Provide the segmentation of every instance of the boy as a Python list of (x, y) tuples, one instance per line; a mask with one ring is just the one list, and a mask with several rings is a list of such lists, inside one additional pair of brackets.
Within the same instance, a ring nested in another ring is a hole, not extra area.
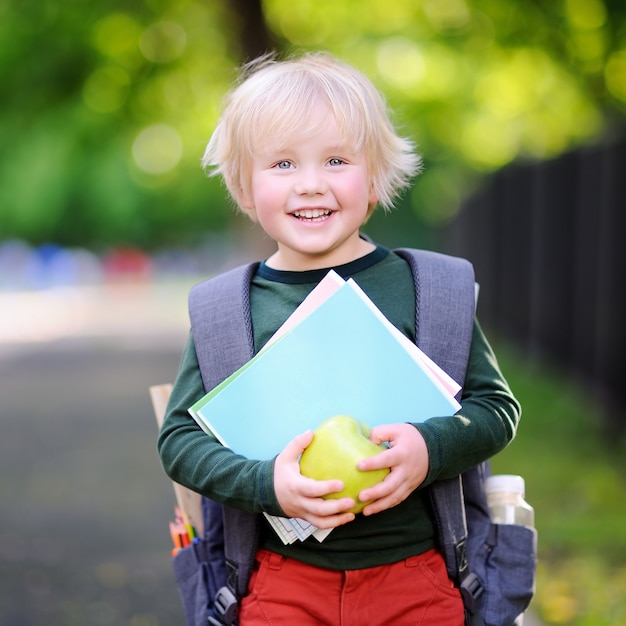
[[(371, 501), (358, 516), (348, 512), (355, 504), (350, 498), (324, 500), (322, 496), (342, 490), (341, 480), (315, 481), (301, 476), (297, 459), (313, 438), (311, 431), (295, 437), (275, 459), (251, 460), (235, 454), (199, 429), (186, 410), (204, 394), (193, 339), (188, 341), (158, 444), (162, 462), (169, 477), (214, 500), (248, 512), (304, 518), (319, 528), (335, 529), (321, 544), (315, 538), (285, 546), (268, 526), (262, 535), (248, 594), (241, 602), (239, 622), (242, 626), (266, 624), (436, 624), (455, 626), (465, 623), (461, 595), (448, 578), (443, 560), (435, 546), (435, 529), (426, 488), (435, 481), (455, 476), (498, 452), (513, 439), (521, 412), (476, 321), (461, 408), (456, 416), (435, 417), (423, 423), (400, 423), (372, 428), (371, 440), (389, 442), (389, 449), (358, 464), (362, 470), (390, 467), (388, 478), (358, 495), (361, 501)], [(250, 304), (255, 350), (259, 350), (331, 267), (344, 278), (353, 277), (393, 324), (411, 339), (415, 337), (415, 289), (410, 267), (400, 256), (361, 237), (359, 231), (378, 203), (387, 209), (421, 165), (411, 143), (396, 134), (381, 96), (363, 74), (325, 54), (311, 54), (285, 61), (264, 59), (254, 64), (226, 101), (222, 117), (207, 147), (202, 163), (222, 176), (235, 203), (276, 242), (276, 251), (258, 267), (250, 285)], [(308, 371), (305, 363), (293, 363), (323, 393), (323, 372)]]

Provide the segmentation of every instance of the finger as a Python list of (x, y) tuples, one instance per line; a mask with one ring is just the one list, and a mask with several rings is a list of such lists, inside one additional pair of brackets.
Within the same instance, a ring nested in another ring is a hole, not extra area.
[(385, 497), (375, 499), (370, 503), (365, 506), (362, 512), (366, 516), (372, 515), (378, 513), (396, 506), (402, 502), (408, 494), (404, 495), (400, 492), (394, 490), (393, 492)]
[(391, 425), (380, 425), (372, 428), (370, 432), (369, 438), (374, 444), (378, 445), (382, 443), (392, 441), (396, 438), (397, 434), (396, 429)]
[(320, 499), (309, 501), (306, 519), (315, 525), (321, 528), (331, 528), (335, 526), (345, 524), (354, 519), (355, 515), (351, 510), (355, 507), (355, 501), (351, 498), (328, 499), (324, 500)]
[(310, 478), (302, 477), (303, 479), (301, 490), (303, 496), (311, 498), (320, 498), (324, 496), (342, 491), (344, 487), (343, 482), (337, 479), (318, 481)]
[(356, 467), (361, 471), (367, 471), (376, 470), (384, 468), (389, 468), (394, 465), (395, 455), (393, 449), (389, 449), (382, 451), (378, 454), (359, 460)]
[(342, 498), (318, 499), (309, 503), (311, 514), (322, 517), (334, 516), (348, 513), (356, 504), (354, 499), (347, 497)]
[(312, 516), (306, 520), (308, 521), (321, 530), (330, 529), (349, 523), (355, 519), (355, 513), (343, 513), (331, 516)]
[(330, 528), (347, 523), (353, 520), (355, 516), (351, 510), (355, 505), (355, 501), (350, 498), (330, 499), (324, 500), (320, 498), (302, 499), (299, 509), (290, 517), (299, 517), (305, 519), (319, 528)]
[(390, 473), (384, 480), (372, 486), (361, 491), (358, 496), (358, 500), (361, 502), (376, 501), (389, 497), (393, 493), (399, 488), (399, 481)]
[(370, 502), (363, 511), (365, 515), (369, 515), (394, 507), (403, 501), (413, 492), (414, 488), (411, 484), (402, 479), (402, 473), (397, 471), (392, 471), (382, 482), (359, 493), (358, 499), (362, 502)]
[(362, 511), (362, 514), (366, 517), (382, 512), (388, 508), (382, 500), (379, 500), (366, 505)]

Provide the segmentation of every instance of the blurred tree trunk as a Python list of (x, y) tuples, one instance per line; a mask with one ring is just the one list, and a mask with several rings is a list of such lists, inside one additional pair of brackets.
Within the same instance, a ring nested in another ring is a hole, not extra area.
[(249, 61), (263, 54), (277, 49), (277, 42), (267, 25), (263, 12), (261, 0), (226, 0), (233, 15), (233, 20), (239, 30), (239, 41), (244, 61)]
[[(231, 43), (235, 47), (242, 63), (248, 62), (266, 53), (274, 51), (280, 51), (282, 45), (280, 41), (268, 27), (265, 18), (262, 7), (262, 0), (224, 0), (230, 14), (231, 23), (234, 27), (236, 40)], [(275, 243), (268, 237), (263, 235), (258, 224), (251, 225), (250, 221), (242, 215), (231, 215), (231, 220), (226, 228), (237, 242), (236, 249), (243, 252), (238, 261), (243, 263), (269, 257), (275, 250)]]

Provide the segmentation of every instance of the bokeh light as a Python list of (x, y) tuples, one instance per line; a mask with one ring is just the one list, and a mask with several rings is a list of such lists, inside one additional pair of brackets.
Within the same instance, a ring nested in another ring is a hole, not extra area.
[(187, 38), (185, 30), (179, 25), (175, 23), (166, 21), (162, 21), (151, 25), (143, 32), (140, 38), (139, 43), (140, 50), (147, 60), (156, 63), (168, 63), (180, 57), (186, 46)]
[(168, 173), (179, 164), (183, 151), (183, 144), (178, 131), (171, 126), (164, 124), (155, 124), (144, 129), (138, 134), (133, 144), (132, 152), (134, 160), (138, 167), (147, 173), (156, 175)]

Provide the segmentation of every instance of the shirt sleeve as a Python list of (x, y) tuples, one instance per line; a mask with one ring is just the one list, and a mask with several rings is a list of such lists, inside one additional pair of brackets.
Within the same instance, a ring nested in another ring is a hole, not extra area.
[(513, 440), (521, 414), (521, 408), (499, 368), (496, 357), (476, 319), (475, 321), (467, 372), (461, 400), (461, 408), (454, 416), (436, 417), (415, 425), (424, 437), (429, 451), (429, 471), (423, 487), (437, 480), (451, 478), (488, 459), (503, 449)]
[(206, 497), (251, 513), (267, 512), (272, 515), (284, 515), (279, 506), (273, 489), (273, 478), (274, 460), (251, 460), (237, 454), (203, 431), (188, 412), (188, 408), (205, 395), (193, 339), (190, 335), (182, 357), (180, 366), (157, 442), (157, 447), (164, 470), (172, 480)]

